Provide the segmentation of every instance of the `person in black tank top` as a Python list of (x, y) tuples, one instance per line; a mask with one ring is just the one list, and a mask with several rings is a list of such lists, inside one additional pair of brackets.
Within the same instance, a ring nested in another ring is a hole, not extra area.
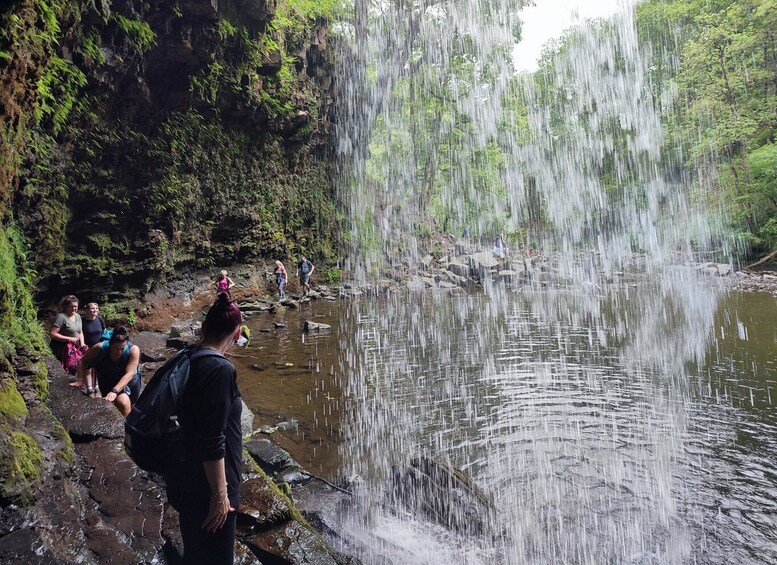
[(92, 382), (91, 375), (87, 375), (88, 369), (94, 369), (94, 374), (101, 393), (105, 400), (113, 403), (125, 418), (131, 410), (132, 403), (136, 401), (140, 393), (141, 383), (139, 367), (140, 353), (139, 348), (129, 342), (129, 336), (125, 326), (119, 326), (114, 330), (110, 340), (96, 344), (83, 356), (78, 365), (78, 379), (86, 378), (88, 395), (94, 396), (95, 390)]
[(99, 315), (99, 307), (97, 303), (91, 302), (86, 305), (85, 310), (85, 314), (82, 318), (82, 322), (84, 341), (89, 348), (102, 341), (101, 336), (106, 327), (105, 321)]

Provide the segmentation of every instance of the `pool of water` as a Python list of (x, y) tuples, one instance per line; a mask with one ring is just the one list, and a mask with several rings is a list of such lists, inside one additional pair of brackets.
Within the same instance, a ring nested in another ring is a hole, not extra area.
[[(369, 514), (343, 517), (350, 530), (378, 553), (403, 563), (777, 563), (777, 420), (772, 399), (777, 387), (777, 301), (768, 294), (730, 292), (676, 274), (660, 278), (581, 288), (512, 291), (494, 284), (475, 294), (414, 293), (336, 303), (314, 303), (278, 316), (260, 315), (249, 320), (256, 337), (249, 348), (237, 351), (241, 392), (262, 425), (294, 420), (296, 429), (276, 432), (277, 438), (302, 464), (328, 479), (357, 474), (364, 479), (362, 501), (382, 503), (389, 488), (392, 468), (419, 454), (446, 459), (466, 472), (492, 499), (500, 517), (491, 535), (467, 538), (449, 533), (420, 516), (393, 513), (374, 503)], [(305, 319), (333, 324), (332, 335), (309, 336), (301, 332)]]

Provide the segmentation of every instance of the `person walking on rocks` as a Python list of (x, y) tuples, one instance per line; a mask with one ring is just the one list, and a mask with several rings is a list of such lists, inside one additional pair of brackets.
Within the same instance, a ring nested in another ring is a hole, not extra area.
[(278, 288), (280, 301), (281, 300), (285, 299), (285, 289), (287, 282), (287, 272), (284, 265), (280, 260), (275, 260), (275, 267), (272, 273), (268, 272), (268, 274), (273, 274), (275, 277)]
[(310, 286), (309, 282), (312, 274), (316, 267), (303, 255), (298, 265), (297, 272), (299, 277), (300, 283), (304, 290), (304, 294), (307, 294), (310, 290)]
[(236, 285), (227, 275), (227, 270), (221, 270), (218, 278), (215, 284), (217, 294), (222, 293), (226, 293), (231, 300), (230, 289)]
[(239, 487), (241, 482), (242, 448), (241, 414), (242, 406), (235, 366), (223, 356), (239, 337), (241, 332), (241, 312), (222, 292), (207, 313), (202, 329), (202, 342), (192, 351), (209, 350), (207, 355), (192, 357), (188, 382), (181, 398), (179, 420), (184, 431), (187, 461), (165, 474), (168, 501), (179, 513), (184, 552), (184, 563), (188, 565), (233, 565), (236, 527), (236, 510), (239, 506)]
[[(110, 340), (104, 341), (95, 345), (83, 356), (78, 365), (78, 372), (79, 380), (86, 378), (87, 394), (95, 399), (98, 386), (101, 394), (105, 400), (114, 404), (124, 418), (130, 413), (132, 404), (136, 402), (140, 394), (141, 386), (141, 379), (139, 366), (140, 356), (140, 351), (137, 345), (130, 343), (127, 329), (123, 326), (119, 326), (114, 329)], [(87, 373), (88, 369), (94, 369), (93, 373), (96, 380), (97, 388), (93, 383), (91, 376)]]
[(504, 243), (504, 239), (500, 233), (495, 239), (494, 244), (492, 251), (493, 254), (501, 259), (505, 258), (507, 254), (507, 249)]

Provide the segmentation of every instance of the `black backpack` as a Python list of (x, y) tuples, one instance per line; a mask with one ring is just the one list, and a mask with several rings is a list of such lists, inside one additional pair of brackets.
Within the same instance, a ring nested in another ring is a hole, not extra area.
[(196, 358), (207, 356), (221, 356), (211, 349), (186, 348), (175, 355), (157, 370), (144, 389), (125, 420), (125, 432), (124, 445), (128, 456), (143, 470), (161, 473), (171, 470), (187, 459), (183, 429), (178, 419), (180, 401), (188, 381), (191, 362)]

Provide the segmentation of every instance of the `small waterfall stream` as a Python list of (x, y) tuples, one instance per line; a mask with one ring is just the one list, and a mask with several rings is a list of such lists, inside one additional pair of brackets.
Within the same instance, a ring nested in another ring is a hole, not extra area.
[[(506, 234), (520, 261), (532, 247), (552, 266), (552, 280), (514, 287), (484, 275), (481, 288), (469, 293), (406, 292), (356, 298), (344, 314), (355, 335), (343, 343), (343, 366), (350, 368), (342, 384), (349, 406), (344, 415), (344, 474), (362, 479), (357, 495), (366, 511), (343, 516), (349, 530), (371, 549), (368, 562), (421, 563), (721, 563), (733, 544), (714, 527), (718, 482), (699, 480), (699, 474), (719, 463), (705, 437), (730, 434), (711, 411), (728, 411), (708, 380), (720, 361), (710, 358), (723, 289), (713, 280), (699, 281), (689, 261), (713, 245), (729, 249), (695, 190), (708, 173), (678, 173), (662, 152), (661, 104), (671, 104), (671, 92), (657, 98), (650, 80), (650, 56), (637, 39), (632, 12), (579, 28), (536, 75), (516, 75), (511, 67), (522, 2), (476, 0), (445, 3), (357, 3), (353, 50), (343, 57), (339, 143), (343, 172), (341, 197), (350, 211), (352, 252), (346, 269), (358, 281), (417, 269), (420, 257), (432, 251), (435, 232), (467, 233), (488, 247), (496, 234)], [(478, 485), (475, 498), (458, 487), (434, 493), (416, 480), (419, 458), (459, 468)], [(768, 528), (739, 529), (753, 538), (734, 552), (748, 562), (768, 562), (777, 552), (753, 559), (753, 548), (769, 546)], [(763, 504), (777, 509), (775, 484), (766, 482)], [(705, 427), (695, 420), (700, 413), (709, 419)], [(723, 463), (723, 475), (739, 472)]]

